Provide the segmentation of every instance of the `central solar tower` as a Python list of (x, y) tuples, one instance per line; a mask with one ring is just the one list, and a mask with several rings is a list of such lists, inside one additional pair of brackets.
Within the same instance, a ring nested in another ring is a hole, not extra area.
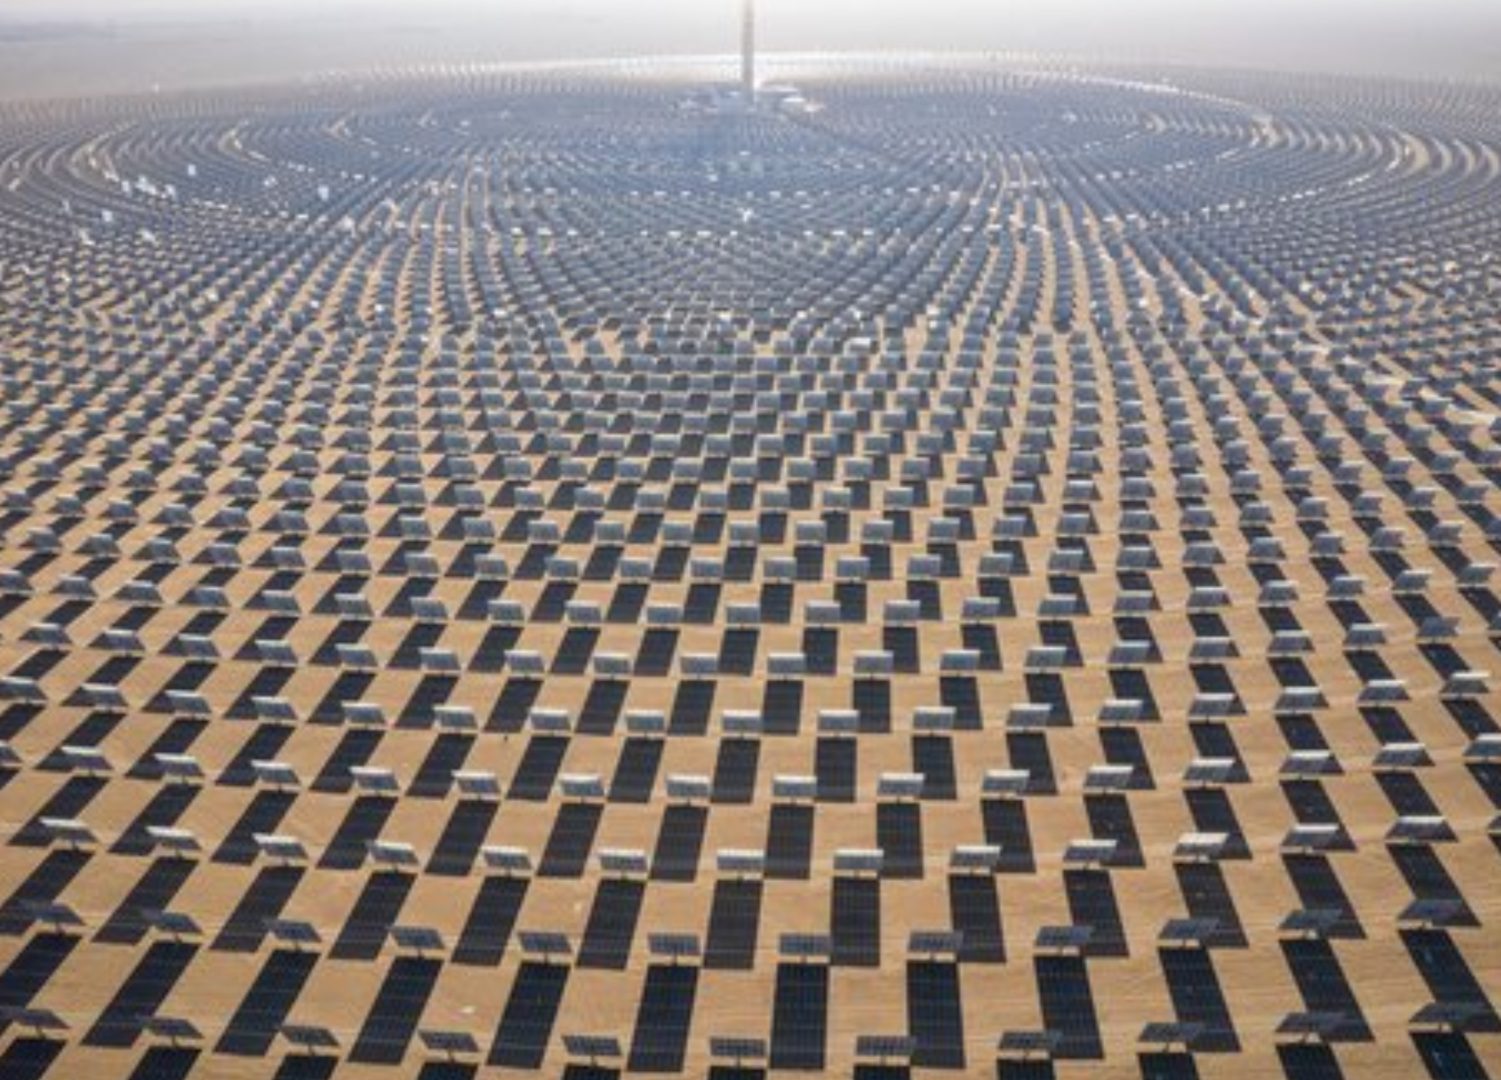
[(747, 106), (754, 105), (756, 96), (756, 44), (755, 40), (756, 26), (755, 0), (742, 0), (742, 33), (741, 88), (744, 99)]

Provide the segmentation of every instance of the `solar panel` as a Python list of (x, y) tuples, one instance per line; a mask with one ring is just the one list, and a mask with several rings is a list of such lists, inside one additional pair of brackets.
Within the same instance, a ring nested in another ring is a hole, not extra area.
[(71, 906), (57, 900), (25, 899), (19, 904), (32, 922), (54, 927), (59, 932), (69, 928), (82, 928), (86, 923)]
[(1324, 775), (1337, 774), (1340, 770), (1339, 763), (1331, 751), (1320, 749), (1294, 750), (1285, 758), (1280, 770), (1280, 775), (1288, 777), (1316, 777)]
[(1127, 790), (1131, 787), (1135, 771), (1133, 767), (1128, 765), (1097, 765), (1089, 767), (1084, 780), (1084, 788), (1086, 792), (1118, 792)]
[(1013, 705), (1007, 714), (1006, 723), (1007, 728), (1021, 731), (1045, 729), (1053, 723), (1053, 705), (1033, 702)]
[(203, 779), (204, 773), (200, 764), (192, 755), (175, 753), (159, 752), (153, 756), (164, 778), (190, 781)]
[(540, 733), (567, 734), (572, 730), (572, 718), (567, 710), (557, 709), (533, 708), (528, 715), (528, 725), (532, 731)]
[(858, 731), (860, 720), (859, 713), (854, 710), (834, 709), (819, 709), (817, 721), (818, 732), (822, 735), (832, 735), (853, 734)]
[(292, 766), (283, 761), (251, 761), (251, 767), (257, 783), (276, 788), (296, 788), (300, 786), (300, 779)]
[(883, 1061), (896, 1060), (909, 1060), (917, 1049), (917, 1041), (909, 1035), (856, 1035), (854, 1053), (857, 1058), (876, 1058)]
[(353, 765), (348, 771), (357, 789), (363, 792), (375, 794), (397, 794), (401, 789), (393, 771), (387, 768), (361, 765)]
[(1013, 1031), (1002, 1032), (997, 1044), (997, 1051), (1000, 1056), (1015, 1056), (1028, 1057), (1035, 1055), (1046, 1057), (1053, 1055), (1058, 1048), (1062, 1037), (1055, 1031)]
[(778, 952), (781, 957), (806, 961), (827, 958), (832, 954), (832, 942), (830, 936), (826, 934), (796, 933), (782, 933), (778, 940)]
[(160, 933), (175, 938), (186, 936), (197, 936), (201, 931), (196, 921), (186, 913), (146, 909), (142, 913), (142, 918), (150, 927)]
[(1347, 1022), (1348, 1018), (1342, 1012), (1289, 1012), (1277, 1025), (1276, 1031), (1277, 1035), (1288, 1035), (1300, 1038), (1326, 1039), (1337, 1033)]
[(326, 1027), (297, 1023), (284, 1023), (280, 1025), (279, 1032), (286, 1041), (310, 1054), (316, 1054), (322, 1051), (337, 1051), (341, 1044), (334, 1032)]
[(165, 1039), (174, 1044), (181, 1042), (195, 1042), (202, 1039), (202, 1032), (189, 1020), (184, 1018), (156, 1015), (142, 1020), (142, 1028), (145, 1033), (156, 1038)]
[(47, 699), (36, 680), (21, 676), (7, 676), (0, 680), (0, 700), (41, 705), (46, 704)]
[(565, 1049), (570, 1056), (591, 1059), (615, 1059), (623, 1056), (620, 1040), (612, 1036), (573, 1034), (565, 1034), (561, 1036)]
[(436, 928), (421, 926), (403, 925), (397, 924), (390, 928), (390, 938), (398, 948), (415, 951), (419, 954), (430, 952), (441, 952), (445, 950), (445, 943), (441, 933)]
[(321, 944), (322, 939), (317, 929), (311, 922), (279, 918), (269, 918), (265, 920), (265, 931), (276, 941), (297, 946)]
[(1220, 929), (1219, 920), (1212, 918), (1174, 918), (1166, 921), (1159, 932), (1158, 939), (1162, 944), (1208, 945)]
[(1229, 833), (1219, 832), (1182, 833), (1177, 842), (1174, 851), (1174, 857), (1178, 859), (1214, 861), (1224, 857), (1231, 840)]
[(710, 779), (705, 776), (676, 774), (667, 776), (666, 784), (668, 798), (692, 801), (707, 800), (711, 798), (713, 789)]
[(475, 770), (455, 770), (452, 774), (453, 780), (461, 795), (474, 798), (499, 798), (501, 794), (501, 787), (498, 779), (493, 773)]
[(28, 1006), (0, 1005), (0, 1018), (8, 1024), (13, 1024), (41, 1033), (69, 1031), (70, 1026), (60, 1015), (50, 1009)]
[(958, 871), (969, 871), (992, 872), (1000, 865), (1002, 852), (1000, 845), (985, 844), (983, 845), (957, 845), (952, 851), (950, 857), (950, 869)]
[(475, 731), (478, 726), (473, 710), (465, 707), (441, 705), (434, 708), (432, 712), (434, 723), (440, 730), (460, 732)]
[(1285, 834), (1281, 845), (1284, 851), (1325, 851), (1338, 843), (1342, 832), (1340, 826), (1334, 824), (1315, 823), (1296, 825)]
[(383, 709), (378, 704), (363, 702), (345, 702), (341, 707), (342, 714), (346, 722), (353, 726), (369, 728), (383, 728), (386, 724), (386, 718)]
[(564, 933), (540, 931), (523, 931), (518, 932), (517, 938), (523, 952), (547, 958), (572, 955), (572, 949), (568, 936)]
[(1109, 865), (1117, 856), (1120, 845), (1115, 839), (1072, 840), (1067, 846), (1063, 856), (1064, 864), (1089, 867)]
[(759, 736), (764, 730), (764, 721), (761, 713), (745, 710), (728, 710), (721, 715), (721, 726), (726, 736)]
[(290, 836), (256, 833), (253, 837), (256, 847), (264, 857), (290, 862), (307, 860), (308, 854), (300, 840)]
[(112, 772), (112, 766), (101, 750), (95, 747), (65, 745), (59, 749), (66, 766), (69, 770), (95, 774)]
[(922, 797), (926, 778), (920, 773), (899, 773), (887, 772), (880, 775), (877, 785), (877, 797), (896, 799), (916, 799)]
[(1142, 1029), (1137, 1041), (1145, 1045), (1162, 1046), (1181, 1046), (1192, 1049), (1203, 1033), (1204, 1025), (1192, 1022), (1165, 1022), (1159, 1021), (1146, 1024)]
[(665, 734), (667, 730), (667, 718), (663, 712), (656, 710), (628, 710), (625, 715), (626, 728), (629, 733), (640, 736), (649, 736)]
[(1307, 934), (1322, 936), (1329, 934), (1344, 920), (1345, 914), (1341, 909), (1320, 908), (1316, 909), (1306, 908), (1292, 912), (1282, 920), (1279, 929), (1284, 933)]
[(1490, 673), (1482, 671), (1467, 670), (1451, 672), (1440, 692), (1442, 698), (1453, 700), (1482, 697), (1489, 692), (1488, 679)]
[(1464, 1031), (1487, 1019), (1489, 1011), (1485, 1003), (1452, 1001), (1448, 1002), (1432, 1002), (1420, 1008), (1409, 1020), (1409, 1025), (1414, 1028), (1437, 1028), (1441, 1030)]
[(368, 856), (371, 862), (381, 867), (395, 870), (415, 868), (419, 863), (415, 849), (411, 844), (393, 841), (372, 840), (367, 843)]
[(649, 865), (645, 852), (633, 849), (601, 849), (597, 855), (601, 870), (605, 873), (628, 875), (648, 873)]
[(438, 1054), (449, 1058), (474, 1056), (480, 1053), (480, 1047), (477, 1039), (469, 1032), (453, 1030), (431, 1029), (419, 1029), (417, 1035), (424, 1048), (431, 1054)]
[(1374, 756), (1372, 761), (1373, 767), (1379, 770), (1407, 770), (1432, 765), (1432, 759), (1425, 745), (1419, 742), (1395, 742), (1382, 745)]
[(990, 769), (985, 772), (982, 782), (982, 793), (988, 796), (1018, 796), (1026, 793), (1031, 779), (1028, 771), (1021, 769)]
[(630, 659), (626, 654), (609, 652), (596, 652), (592, 659), (594, 673), (601, 678), (608, 678), (621, 679), (629, 677), (632, 669)]
[(1386, 839), (1388, 843), (1434, 844), (1457, 841), (1456, 833), (1443, 816), (1430, 814), (1404, 814), (1387, 830)]
[(1404, 907), (1397, 917), (1399, 923), (1413, 925), (1443, 927), (1461, 920), (1467, 912), (1466, 906), (1462, 900), (1446, 898), (1418, 898)]
[(1501, 760), (1501, 733), (1492, 733), (1488, 732), (1476, 736), (1465, 750), (1465, 760), (1475, 763)]
[(711, 1057), (733, 1060), (737, 1065), (743, 1062), (764, 1060), (767, 1055), (767, 1043), (765, 1039), (739, 1036), (709, 1036), (709, 1052)]
[(964, 945), (964, 933), (952, 930), (914, 930), (909, 933), (908, 942), (908, 954), (935, 956), (960, 954)]
[(1185, 784), (1214, 785), (1224, 784), (1233, 780), (1237, 766), (1236, 759), (1227, 757), (1194, 758), (1185, 770), (1184, 779)]
[(772, 795), (774, 799), (789, 800), (810, 800), (818, 795), (818, 782), (816, 777), (796, 775), (778, 775), (773, 778)]
[(1090, 926), (1044, 926), (1039, 928), (1035, 940), (1035, 947), (1040, 950), (1044, 949), (1054, 951), (1072, 951), (1081, 950), (1089, 945), (1095, 934)]
[(601, 799), (605, 797), (605, 789), (602, 781), (597, 774), (565, 773), (559, 777), (558, 786), (562, 797), (572, 799)]
[(159, 850), (181, 856), (188, 856), (200, 853), (202, 849), (195, 835), (186, 829), (163, 826), (147, 826), (146, 831), (151, 841)]
[(82, 822), (72, 819), (43, 817), (38, 820), (41, 828), (52, 842), (68, 844), (74, 848), (95, 843), (96, 837), (90, 828)]
[(534, 650), (509, 649), (505, 653), (505, 667), (515, 675), (520, 676), (540, 676), (546, 674), (546, 665), (544, 657)]
[(880, 873), (885, 863), (885, 853), (880, 849), (863, 849), (846, 848), (835, 851), (833, 865), (836, 873)]
[(698, 958), (703, 952), (697, 935), (684, 933), (648, 933), (648, 950), (651, 955), (665, 957), (675, 961)]

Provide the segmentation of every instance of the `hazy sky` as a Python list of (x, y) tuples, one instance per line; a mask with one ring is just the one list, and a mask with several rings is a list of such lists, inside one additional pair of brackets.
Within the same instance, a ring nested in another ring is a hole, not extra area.
[[(730, 51), (736, 43), (738, 0), (0, 0), (0, 93), (35, 95), (276, 78), (385, 63), (454, 60), (514, 60)], [(1129, 60), (1173, 60), (1261, 67), (1501, 79), (1501, 0), (760, 0), (762, 42), (772, 50), (891, 49), (1055, 52)], [(83, 39), (59, 26), (18, 32), (21, 22), (58, 23), (76, 19), (107, 22), (109, 33)]]

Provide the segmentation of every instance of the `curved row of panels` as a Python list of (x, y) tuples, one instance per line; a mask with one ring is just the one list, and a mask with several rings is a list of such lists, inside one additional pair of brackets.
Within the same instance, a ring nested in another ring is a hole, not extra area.
[(892, 1075), (1483, 1076), (1496, 1069), (1501, 732), (1487, 670), (1501, 640), (1498, 357), (1501, 152), (1493, 90), (1202, 73), (910, 65), (802, 76), (809, 112), (711, 115), (690, 106), (692, 86), (607, 72), (397, 78), (151, 100), (12, 106), (0, 128), (0, 760), (0, 1072), (7, 1076)]

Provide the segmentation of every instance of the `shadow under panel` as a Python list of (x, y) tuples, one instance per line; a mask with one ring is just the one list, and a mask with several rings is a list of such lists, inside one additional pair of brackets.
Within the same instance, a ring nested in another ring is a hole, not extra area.
[(1100, 870), (1065, 870), (1063, 876), (1066, 895), (1072, 921), (1076, 925), (1089, 927), (1094, 931), (1085, 951), (1090, 956), (1124, 957), (1129, 954), (1128, 944), (1109, 871)]
[(754, 968), (764, 887), (759, 880), (720, 880), (715, 885), (705, 945), (703, 965), (707, 970), (750, 970)]
[(296, 794), (288, 791), (258, 791), (213, 854), (212, 862), (233, 865), (251, 865), (259, 856), (260, 851), (254, 839), (256, 834), (274, 834), (296, 799)]
[(907, 1010), (909, 1035), (916, 1040), (912, 1061), (914, 1065), (932, 1068), (963, 1069), (966, 1064), (964, 1029), (959, 964), (942, 962), (914, 961), (907, 964)]
[(831, 962), (837, 966), (878, 967), (880, 962), (881, 930), (881, 906), (880, 883), (878, 879), (836, 876), (832, 884), (830, 927), (832, 946)]
[(173, 1046), (155, 1046), (148, 1049), (130, 1075), (129, 1080), (186, 1080), (194, 1068), (202, 1052), (195, 1047)]
[(243, 1056), (262, 1057), (269, 1052), (282, 1024), (286, 1019), (316, 965), (317, 955), (281, 948), (270, 955), (230, 1020), (215, 1049), (216, 1053)]
[(1196, 948), (1165, 948), (1159, 950), (1159, 959), (1179, 1023), (1202, 1025), (1202, 1031), (1192, 1044), (1195, 1051), (1234, 1053), (1241, 1049), (1231, 1014), (1209, 951)]
[(96, 943), (115, 944), (135, 944), (147, 934), (149, 927), (143, 914), (147, 910), (166, 910), (197, 866), (195, 861), (181, 858), (165, 857), (154, 861), (123, 900), (93, 939)]
[(152, 945), (120, 987), (84, 1038), (84, 1045), (123, 1048), (133, 1046), (139, 1037), (143, 1020), (152, 1016), (169, 994), (198, 951), (197, 945), (172, 941), (161, 941)]
[(525, 878), (487, 877), (482, 885), (452, 955), (453, 962), (460, 964), (486, 966), (497, 966), (503, 957), (529, 884)]
[(576, 878), (583, 876), (602, 814), (602, 807), (595, 804), (572, 803), (560, 807), (537, 870), (539, 877)]
[(413, 875), (382, 870), (371, 875), (329, 953), (332, 959), (372, 960), (379, 954), (391, 927), (395, 923), (415, 880)]
[(47, 1074), (66, 1045), (62, 1041), (30, 1037), (15, 1039), (0, 1056), (0, 1075), (9, 1080), (39, 1080)]
[(692, 1018), (699, 972), (693, 966), (651, 965), (648, 971), (636, 1019), (627, 1065), (630, 1072), (680, 1072), (683, 1066)]
[(468, 874), (498, 812), (499, 804), (488, 800), (467, 799), (458, 803), (454, 808), (426, 867), (426, 872), (438, 876), (463, 877)]
[(712, 780), (712, 802), (743, 805), (753, 802), (760, 751), (760, 741), (752, 739), (728, 739), (721, 741)]
[(569, 744), (568, 737), (552, 735), (537, 735), (530, 738), (510, 782), (508, 798), (524, 801), (546, 801), (551, 794)]
[(359, 796), (353, 803), (318, 863), (319, 869), (334, 870), (356, 870), (366, 862), (370, 842), (376, 840), (397, 806), (397, 798), (383, 796)]
[[(34, 998), (47, 984), (55, 972), (71, 954), (81, 939), (75, 936), (61, 933), (42, 933), (33, 936), (15, 956), (0, 975), (0, 1009), (21, 1009), (29, 1006)], [(8, 1020), (0, 1019), (0, 1035), (4, 1034), (11, 1024)]]
[(1103, 1047), (1085, 959), (1075, 956), (1035, 956), (1034, 965), (1044, 1027), (1058, 1034), (1059, 1040), (1054, 1056), (1062, 1059), (1097, 1059), (1103, 1057)]
[(777, 971), (769, 1052), (769, 1065), (774, 1070), (822, 1070), (825, 1066), (829, 977), (829, 969), (822, 964), (778, 964)]
[(441, 960), (424, 957), (398, 957), (392, 963), (350, 1054), (350, 1062), (398, 1065), (403, 1058), (442, 968)]
[(877, 806), (877, 845), (885, 854), (880, 876), (887, 879), (919, 879), (923, 877), (925, 864), (921, 812), (920, 805), (913, 803), (882, 803)]
[(624, 971), (628, 961), (645, 892), (645, 883), (635, 880), (608, 879), (600, 881), (578, 953), (577, 964), (578, 968), (601, 968)]
[(810, 877), (813, 840), (814, 810), (810, 805), (773, 805), (768, 821), (765, 874), (766, 878), (805, 880)]
[(998, 888), (995, 879), (988, 875), (954, 874), (949, 877), (949, 898), (952, 929), (963, 934), (958, 960), (965, 963), (1003, 963), (1006, 958)]
[(504, 1010), (487, 1063), (492, 1066), (534, 1070), (540, 1067), (548, 1047), (569, 974), (568, 967), (524, 961), (519, 968)]
[(259, 948), (266, 935), (265, 920), (278, 918), (303, 877), (304, 869), (292, 866), (271, 866), (261, 870), (244, 894), (210, 947), (212, 951), (253, 952)]
[(665, 808), (651, 862), (650, 879), (654, 881), (691, 882), (696, 879), (707, 825), (708, 810), (700, 806), (675, 805)]
[(1284, 957), (1308, 1011), (1343, 1015), (1345, 1019), (1324, 1037), (1330, 1041), (1368, 1041), (1373, 1037), (1331, 944), (1326, 940), (1299, 939), (1280, 942)]

